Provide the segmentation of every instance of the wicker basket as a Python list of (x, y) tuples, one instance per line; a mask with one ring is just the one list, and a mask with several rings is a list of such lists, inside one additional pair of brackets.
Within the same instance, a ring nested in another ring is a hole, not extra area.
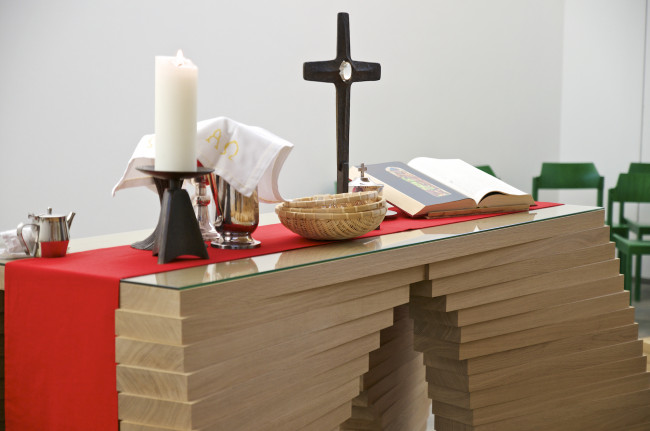
[(323, 208), (321, 209), (351, 207), (375, 202), (381, 199), (377, 191), (365, 191), (367, 192), (344, 193), (332, 195), (317, 195), (309, 197), (295, 199), (291, 201), (285, 202), (282, 205), (287, 208)]
[(385, 199), (381, 199), (376, 201), (364, 204), (344, 206), (337, 205), (325, 207), (289, 207), (284, 203), (277, 205), (276, 211), (286, 211), (306, 213), (351, 213), (368, 211), (381, 208), (387, 205)]
[(276, 211), (282, 224), (293, 232), (306, 238), (318, 240), (341, 240), (353, 238), (360, 236), (377, 228), (384, 218), (387, 209), (385, 203), (382, 207), (368, 211), (354, 212), (297, 212), (286, 209), (280, 208), (281, 206), (276, 207)]

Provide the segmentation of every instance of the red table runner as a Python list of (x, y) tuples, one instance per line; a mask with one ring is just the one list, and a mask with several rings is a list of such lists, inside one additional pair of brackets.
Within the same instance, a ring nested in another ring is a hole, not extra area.
[[(249, 250), (222, 250), (209, 247), (209, 260), (190, 258), (159, 265), (152, 253), (123, 246), (70, 254), (62, 259), (31, 259), (9, 262), (5, 269), (5, 407), (6, 427), (7, 431), (115, 431), (118, 427), (117, 397), (115, 367), (114, 312), (119, 306), (119, 281), (124, 278), (320, 245), (324, 242), (308, 240), (294, 234), (279, 224), (258, 227), (254, 235), (262, 244), (261, 248)], [(363, 236), (374, 236), (490, 217), (498, 214), (486, 214), (438, 219), (412, 219), (402, 216), (382, 222), (381, 230), (371, 232)], [(550, 203), (538, 203), (532, 210), (558, 205)]]

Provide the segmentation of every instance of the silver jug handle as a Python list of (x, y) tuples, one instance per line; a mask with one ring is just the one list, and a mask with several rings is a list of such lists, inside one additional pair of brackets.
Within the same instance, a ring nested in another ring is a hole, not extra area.
[(27, 226), (33, 226), (33, 232), (37, 235), (39, 228), (37, 224), (28, 224), (20, 223), (17, 228), (17, 236), (19, 241), (23, 247), (25, 253), (29, 256), (35, 256), (37, 245), (38, 247), (38, 242), (35, 237), (33, 250), (30, 250), (23, 236), (23, 228)]

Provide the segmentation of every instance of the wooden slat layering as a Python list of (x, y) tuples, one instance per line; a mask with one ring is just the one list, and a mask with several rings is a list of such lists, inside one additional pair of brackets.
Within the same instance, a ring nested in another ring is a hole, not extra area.
[(362, 378), (360, 395), (352, 401), (352, 417), (340, 426), (340, 430), (371, 431), (390, 430), (417, 431), (425, 431), (429, 414), (430, 402), (428, 398), (422, 354), (413, 350), (413, 324), (408, 315), (408, 304), (394, 309), (394, 323), (392, 327), (384, 329), (380, 332), (380, 348), (370, 353), (369, 359), (370, 369)]
[[(369, 368), (368, 354), (380, 346), (380, 330), (393, 326), (393, 308), (408, 302), (409, 284), (424, 277), (424, 268), (420, 266), (325, 286), (316, 286), (310, 283), (250, 284), (246, 287), (227, 283), (202, 288), (206, 296), (196, 301), (198, 312), (185, 315), (170, 310), (182, 310), (181, 304), (159, 303), (157, 311), (154, 302), (129, 296), (132, 289), (138, 294), (140, 286), (122, 285), (122, 308), (116, 312), (119, 409), (122, 430), (246, 430), (324, 430), (336, 428), (350, 417), (353, 399), (360, 393), (359, 380)], [(194, 290), (173, 293), (170, 298), (181, 301), (199, 292)], [(422, 399), (426, 402), (426, 388), (420, 385)], [(211, 289), (221, 290), (223, 295), (212, 296)], [(421, 383), (425, 377), (420, 354)], [(145, 310), (136, 306), (140, 299)], [(426, 419), (426, 405), (421, 414)]]
[(614, 254), (613, 244), (609, 243), (607, 228), (586, 225), (570, 235), (560, 234), (541, 240), (502, 248), (491, 252), (429, 264), (427, 280), (413, 284), (411, 290), (410, 314), (414, 320), (415, 348), (424, 353), (427, 379), (437, 431), (617, 430), (650, 429), (650, 378), (634, 318)]
[(601, 211), (594, 211), (286, 270), (179, 291), (122, 282), (120, 308), (116, 313), (119, 410), (122, 431), (223, 430), (313, 430), (366, 429), (411, 431), (424, 429), (428, 410), (425, 392), (431, 398), (438, 431), (493, 430), (650, 430), (650, 380), (634, 320)]

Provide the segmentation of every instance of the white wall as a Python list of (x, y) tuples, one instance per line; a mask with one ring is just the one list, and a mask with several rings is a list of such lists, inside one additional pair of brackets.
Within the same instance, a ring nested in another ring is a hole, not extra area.
[[(593, 161), (606, 180), (606, 188), (614, 187), (619, 173), (627, 171), (630, 162), (641, 160), (641, 140), (644, 70), (646, 0), (566, 0), (565, 7), (562, 94), (562, 117), (559, 161)], [(559, 195), (559, 201), (591, 205), (595, 204), (596, 192), (562, 191)], [(646, 151), (646, 157), (650, 157), (650, 151)]]
[(650, 162), (650, 30), (650, 2), (646, 0), (645, 20), (646, 24), (645, 31), (645, 61), (644, 76), (643, 109), (642, 132), (642, 144), (641, 148), (640, 161), (645, 162)]
[(476, 164), (490, 164), (503, 179), (527, 191), (541, 161), (560, 159), (560, 132), (564, 19), (564, 0), (465, 0), (351, 1), (307, 2), (298, 0), (252, 1), (100, 0), (89, 2), (66, 0), (0, 1), (0, 50), (3, 60), (0, 72), (0, 203), (0, 230), (12, 229), (31, 212), (39, 212), (52, 205), (57, 212), (77, 211), (72, 236), (85, 236), (152, 227), (157, 220), (158, 198), (150, 191), (133, 189), (110, 195), (140, 137), (153, 131), (153, 68), (155, 55), (170, 55), (180, 48), (199, 66), (199, 119), (225, 115), (245, 123), (262, 126), (296, 144), (281, 176), (280, 187), (288, 198), (332, 191), (335, 174), (334, 85), (302, 81), (302, 62), (334, 58), (337, 11), (350, 12), (352, 58), (382, 63), (382, 81), (354, 84), (352, 91), (351, 162), (407, 161), (414, 156), (459, 157)]

